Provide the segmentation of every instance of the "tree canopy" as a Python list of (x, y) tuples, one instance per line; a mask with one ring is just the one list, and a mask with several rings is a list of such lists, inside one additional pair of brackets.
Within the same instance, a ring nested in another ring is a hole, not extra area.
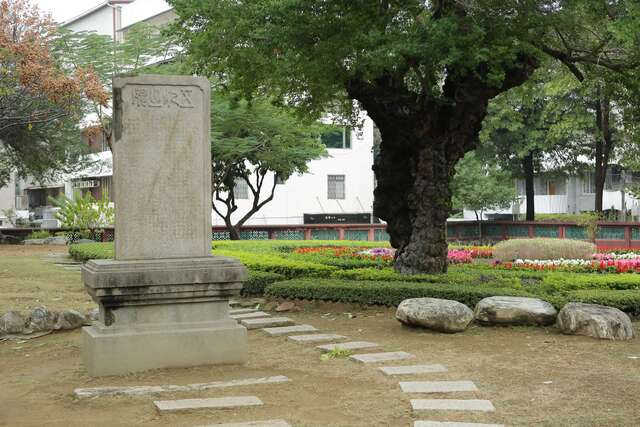
[(484, 164), (473, 152), (469, 152), (456, 166), (456, 174), (452, 182), (453, 192), (453, 205), (460, 209), (468, 209), (474, 211), (477, 219), (481, 221), (484, 211), (494, 209), (507, 209), (515, 199), (515, 186), (511, 174), (493, 165)]
[(374, 166), (376, 181), (374, 212), (386, 222), (392, 245), (397, 248), (395, 266), (402, 273), (445, 272), (447, 251), (445, 224), (451, 205), (450, 183), (458, 160), (477, 146), (479, 133), (490, 99), (528, 80), (545, 56), (554, 58), (570, 69), (582, 66), (623, 75), (639, 65), (640, 4), (633, 0), (604, 1), (600, 0), (439, 0), (426, 2), (421, 0), (292, 0), (284, 2), (220, 0), (212, 3), (195, 0), (169, 0), (180, 17), (173, 29), (189, 51), (198, 72), (218, 76), (230, 88), (248, 96), (266, 92), (284, 104), (296, 106), (302, 113), (316, 117), (333, 110), (347, 116), (359, 108), (365, 109), (380, 130), (382, 141)]
[(43, 178), (54, 171), (64, 170), (78, 163), (81, 155), (86, 151), (80, 140), (77, 123), (81, 115), (83, 98), (99, 105), (106, 105), (106, 93), (98, 82), (98, 77), (90, 65), (69, 70), (62, 66), (54, 54), (56, 39), (59, 33), (50, 19), (26, 0), (1, 0), (0, 5), (0, 186), (5, 185), (14, 171), (20, 176), (30, 175), (39, 178)]

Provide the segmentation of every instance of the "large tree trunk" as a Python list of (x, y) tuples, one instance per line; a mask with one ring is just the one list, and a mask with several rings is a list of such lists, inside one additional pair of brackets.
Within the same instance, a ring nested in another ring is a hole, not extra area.
[(525, 179), (526, 207), (526, 221), (535, 221), (535, 203), (534, 180), (534, 172), (533, 155), (533, 151), (529, 151), (527, 155), (523, 158), (522, 162)]
[[(417, 93), (407, 89), (403, 75), (397, 71), (370, 81), (359, 75), (348, 82), (346, 89), (350, 96), (359, 101), (380, 130), (382, 141), (373, 166), (377, 184), (374, 194), (374, 214), (387, 222), (387, 228), (392, 246), (397, 249), (394, 264), (396, 270), (404, 274), (443, 273), (447, 268), (446, 222), (451, 208), (451, 195), (450, 185), (458, 160), (477, 145), (482, 122), (486, 114), (489, 100), (498, 94), (526, 81), (537, 65), (536, 58), (522, 57), (515, 68), (507, 70), (502, 86), (498, 88), (479, 78), (475, 72), (464, 75), (451, 75), (446, 78), (442, 90), (442, 99), (433, 99), (423, 93)], [(487, 71), (479, 68), (479, 74)]]
[(423, 272), (445, 272), (447, 268), (447, 254), (446, 221), (451, 209), (451, 199), (450, 182), (453, 176), (455, 163), (447, 158), (447, 144), (429, 144), (407, 141), (399, 141), (395, 138), (403, 137), (381, 127), (382, 141), (381, 151), (374, 166), (378, 185), (374, 193), (374, 214), (387, 221), (387, 230), (391, 237), (391, 245), (397, 249), (395, 263), (396, 270), (405, 274), (415, 274)]
[(603, 197), (609, 160), (614, 145), (610, 125), (610, 112), (611, 108), (609, 96), (602, 93), (602, 88), (598, 92), (598, 101), (596, 105), (596, 120), (599, 133), (595, 145), (595, 203), (594, 210), (600, 214), (603, 210)]

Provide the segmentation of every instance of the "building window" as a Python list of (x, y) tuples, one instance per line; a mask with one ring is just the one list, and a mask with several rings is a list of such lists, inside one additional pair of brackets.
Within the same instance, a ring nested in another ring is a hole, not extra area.
[(520, 196), (525, 196), (526, 194), (526, 184), (525, 180), (521, 179), (518, 179), (516, 182), (517, 195)]
[(235, 199), (247, 199), (249, 198), (248, 193), (248, 186), (245, 180), (241, 178), (237, 178), (235, 179), (234, 188), (234, 193)]
[(328, 199), (345, 199), (345, 175), (328, 175)]
[(590, 172), (583, 175), (582, 184), (582, 193), (585, 194), (595, 194), (595, 174), (594, 172)]
[(566, 195), (566, 181), (563, 179), (554, 179), (556, 180), (551, 180), (547, 181), (547, 182), (548, 192), (547, 190), (548, 195)]
[(348, 127), (340, 127), (342, 128), (333, 129), (323, 133), (320, 138), (322, 143), (328, 148), (337, 149), (347, 149), (351, 148), (351, 129)]
[(534, 194), (537, 195), (548, 195), (548, 182), (540, 177), (536, 177), (534, 180)]

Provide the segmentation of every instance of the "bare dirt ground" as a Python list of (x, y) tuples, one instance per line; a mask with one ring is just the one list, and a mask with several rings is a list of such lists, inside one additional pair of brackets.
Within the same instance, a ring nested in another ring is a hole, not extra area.
[[(385, 351), (403, 350), (414, 354), (417, 358), (397, 364), (440, 363), (448, 366), (449, 372), (410, 377), (411, 380), (473, 380), (480, 391), (432, 395), (408, 395), (400, 391), (397, 378), (383, 376), (375, 366), (363, 365), (344, 359), (321, 361), (312, 344), (296, 344), (283, 337), (270, 338), (255, 330), (249, 333), (249, 363), (244, 366), (219, 366), (158, 370), (120, 377), (89, 378), (82, 368), (80, 331), (53, 334), (24, 342), (0, 342), (0, 426), (126, 426), (137, 425), (190, 426), (278, 418), (284, 418), (294, 426), (409, 426), (415, 419), (500, 423), (514, 426), (640, 426), (640, 358), (640, 339), (624, 342), (606, 342), (584, 337), (562, 336), (554, 328), (490, 328), (474, 326), (462, 334), (448, 335), (403, 327), (395, 320), (391, 309), (320, 303), (301, 303), (302, 310), (286, 314), (298, 323), (312, 324), (322, 331), (342, 334), (352, 339), (378, 342)], [(83, 297), (79, 273), (66, 271), (38, 259), (48, 248), (0, 247), (0, 312), (16, 301), (20, 308), (33, 306), (27, 295), (33, 295), (46, 305), (61, 302), (77, 308), (90, 303)], [(266, 376), (287, 375), (291, 383), (252, 386), (144, 397), (106, 397), (78, 400), (72, 396), (73, 388), (113, 385), (136, 385), (185, 384)], [(256, 395), (266, 403), (263, 407), (218, 411), (203, 411), (166, 415), (157, 413), (151, 401), (158, 399), (230, 396)], [(496, 413), (433, 412), (417, 415), (411, 413), (409, 399), (422, 397), (490, 399), (496, 407)], [(41, 273), (27, 273), (20, 281), (15, 276), (25, 274), (16, 265)], [(635, 332), (640, 335), (640, 323), (635, 322)]]

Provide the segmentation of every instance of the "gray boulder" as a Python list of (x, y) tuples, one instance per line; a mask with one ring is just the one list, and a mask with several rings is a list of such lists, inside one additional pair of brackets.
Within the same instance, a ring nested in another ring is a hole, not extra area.
[(57, 317), (57, 313), (49, 311), (45, 306), (41, 306), (33, 309), (31, 313), (29, 318), (28, 329), (34, 332), (45, 331), (56, 329)]
[(91, 324), (91, 323), (99, 320), (99, 310), (97, 307), (86, 311), (85, 316), (87, 323)]
[(9, 311), (0, 317), (0, 335), (5, 334), (19, 334), (24, 333), (27, 320), (19, 311)]
[(557, 315), (556, 309), (549, 303), (540, 299), (534, 298), (503, 296), (490, 297), (485, 298), (478, 303), (475, 308), (475, 318), (479, 323), (487, 325), (526, 325), (543, 326), (555, 323)]
[(567, 303), (560, 311), (557, 321), (558, 326), (562, 333), (566, 334), (590, 336), (596, 338), (614, 340), (627, 340), (633, 338), (633, 330), (630, 318), (623, 312), (616, 308), (593, 304), (577, 303)]
[(465, 305), (453, 300), (449, 300), (430, 298), (413, 298), (402, 301), (397, 310), (396, 315), (396, 319), (405, 324), (413, 326), (417, 326), (441, 332), (450, 333), (461, 332), (465, 330), (473, 319), (473, 311)]
[(81, 313), (76, 310), (68, 309), (63, 311), (58, 314), (56, 323), (54, 329), (59, 330), (69, 330), (78, 328), (84, 326), (87, 322), (85, 316)]

